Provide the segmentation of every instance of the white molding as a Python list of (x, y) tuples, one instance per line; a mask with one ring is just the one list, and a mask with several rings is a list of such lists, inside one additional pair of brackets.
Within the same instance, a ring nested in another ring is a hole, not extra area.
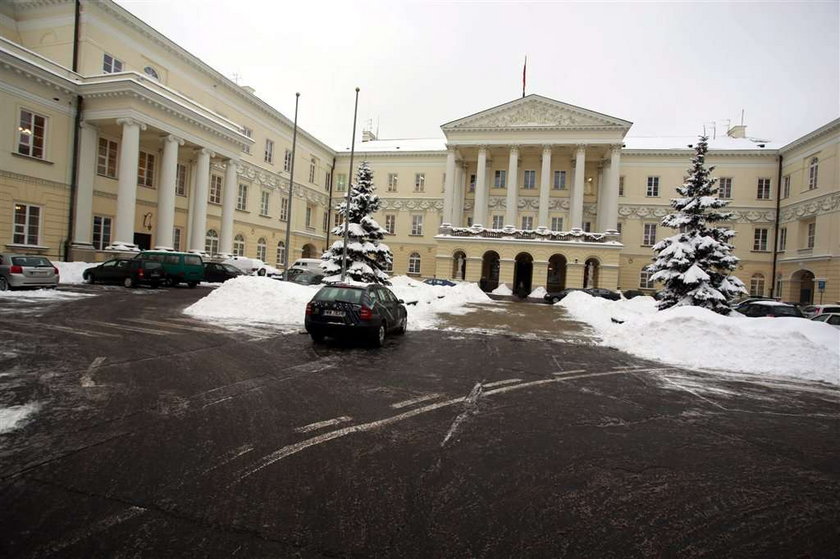
[(22, 89), (0, 80), (0, 90), (18, 97), (43, 106), (47, 110), (53, 111), (70, 116), (74, 115), (75, 111), (75, 105), (70, 105), (60, 104), (50, 99), (45, 98)]

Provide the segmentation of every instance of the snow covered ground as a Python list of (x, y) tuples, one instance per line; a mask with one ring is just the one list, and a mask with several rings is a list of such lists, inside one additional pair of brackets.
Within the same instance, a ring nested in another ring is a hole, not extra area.
[(79, 284), (84, 283), (82, 276), (83, 271), (88, 268), (96, 266), (96, 263), (78, 262), (52, 262), (58, 268), (60, 276), (60, 284)]
[[(591, 326), (605, 345), (642, 357), (678, 366), (707, 370), (741, 372), (768, 375), (789, 376), (840, 384), (840, 331), (827, 325), (798, 318), (766, 318), (726, 317), (698, 307), (676, 307), (660, 312), (656, 310), (654, 298), (638, 297), (629, 300), (611, 301), (574, 291), (558, 303), (568, 311), (572, 317)], [(620, 325), (611, 319), (623, 321)]]
[(14, 406), (4, 408), (0, 408), (0, 434), (11, 431), (21, 426), (26, 419), (32, 414), (36, 412), (40, 407), (40, 403), (30, 403), (22, 405)]
[[(320, 286), (306, 286), (259, 277), (244, 276), (227, 281), (211, 293), (186, 309), (185, 313), (196, 318), (215, 319), (231, 323), (263, 322), (298, 329), (304, 324), (306, 306)], [(465, 307), (467, 303), (491, 301), (474, 283), (462, 283), (453, 287), (428, 285), (404, 276), (392, 278), (392, 291), (407, 303), (409, 330), (430, 329), (436, 327), (438, 314), (442, 312), (453, 314), (469, 312)]]

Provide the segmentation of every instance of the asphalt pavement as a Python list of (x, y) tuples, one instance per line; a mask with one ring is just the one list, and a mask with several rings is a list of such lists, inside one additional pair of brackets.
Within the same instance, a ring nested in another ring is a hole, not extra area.
[[(14, 302), (4, 297), (0, 311), (0, 408), (26, 404), (38, 407), (25, 426), (0, 435), (0, 557), (831, 557), (840, 549), (840, 390), (818, 383), (707, 374), (669, 367), (594, 345), (545, 305), (494, 307), (483, 320), (391, 338), (381, 350), (335, 342), (314, 346), (308, 336), (254, 323), (233, 329), (188, 318), (180, 310), (209, 292), (203, 288), (135, 289), (79, 285), (64, 301)], [(543, 327), (529, 333), (522, 328), (538, 316)], [(505, 328), (505, 316), (516, 317), (517, 327)]]

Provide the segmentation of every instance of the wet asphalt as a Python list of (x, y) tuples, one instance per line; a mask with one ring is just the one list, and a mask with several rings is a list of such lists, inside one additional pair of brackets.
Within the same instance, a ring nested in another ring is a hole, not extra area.
[(235, 330), (187, 318), (180, 310), (207, 293), (206, 288), (157, 290), (80, 285), (72, 290), (94, 296), (47, 303), (0, 301), (0, 408), (34, 403), (39, 409), (21, 428), (0, 435), (0, 557), (831, 557), (840, 549), (840, 390), (823, 384), (699, 373), (673, 368), (592, 345), (591, 335), (547, 305), (496, 303), (466, 316), (450, 317), (440, 329), (391, 338), (381, 350), (341, 343), (313, 345), (308, 336), (253, 323)]

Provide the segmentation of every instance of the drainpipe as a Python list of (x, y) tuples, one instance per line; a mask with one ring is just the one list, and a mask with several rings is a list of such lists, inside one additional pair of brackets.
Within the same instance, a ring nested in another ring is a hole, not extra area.
[[(64, 254), (64, 260), (69, 262), (70, 254), (70, 248), (74, 232), (74, 223), (76, 204), (76, 194), (78, 187), (78, 178), (81, 118), (83, 107), (83, 99), (81, 95), (77, 95), (73, 137), (70, 192), (67, 240), (65, 241)], [(78, 69), (80, 34), (80, 24), (81, 0), (75, 0), (74, 31), (74, 36), (72, 62), (72, 72), (77, 73)]]
[(783, 157), (780, 152), (779, 156), (777, 178), (777, 192), (776, 211), (774, 227), (774, 236), (771, 283), (771, 288), (770, 293), (771, 297), (776, 297), (776, 277), (777, 269), (778, 249), (780, 214), (780, 205), (782, 190), (782, 175)]
[(328, 216), (327, 220), (326, 243), (325, 251), (329, 250), (330, 244), (330, 233), (331, 229), (332, 213), (333, 190), (335, 167), (336, 163), (336, 159), (334, 156), (330, 175), (329, 194), (328, 204), (327, 211)]

